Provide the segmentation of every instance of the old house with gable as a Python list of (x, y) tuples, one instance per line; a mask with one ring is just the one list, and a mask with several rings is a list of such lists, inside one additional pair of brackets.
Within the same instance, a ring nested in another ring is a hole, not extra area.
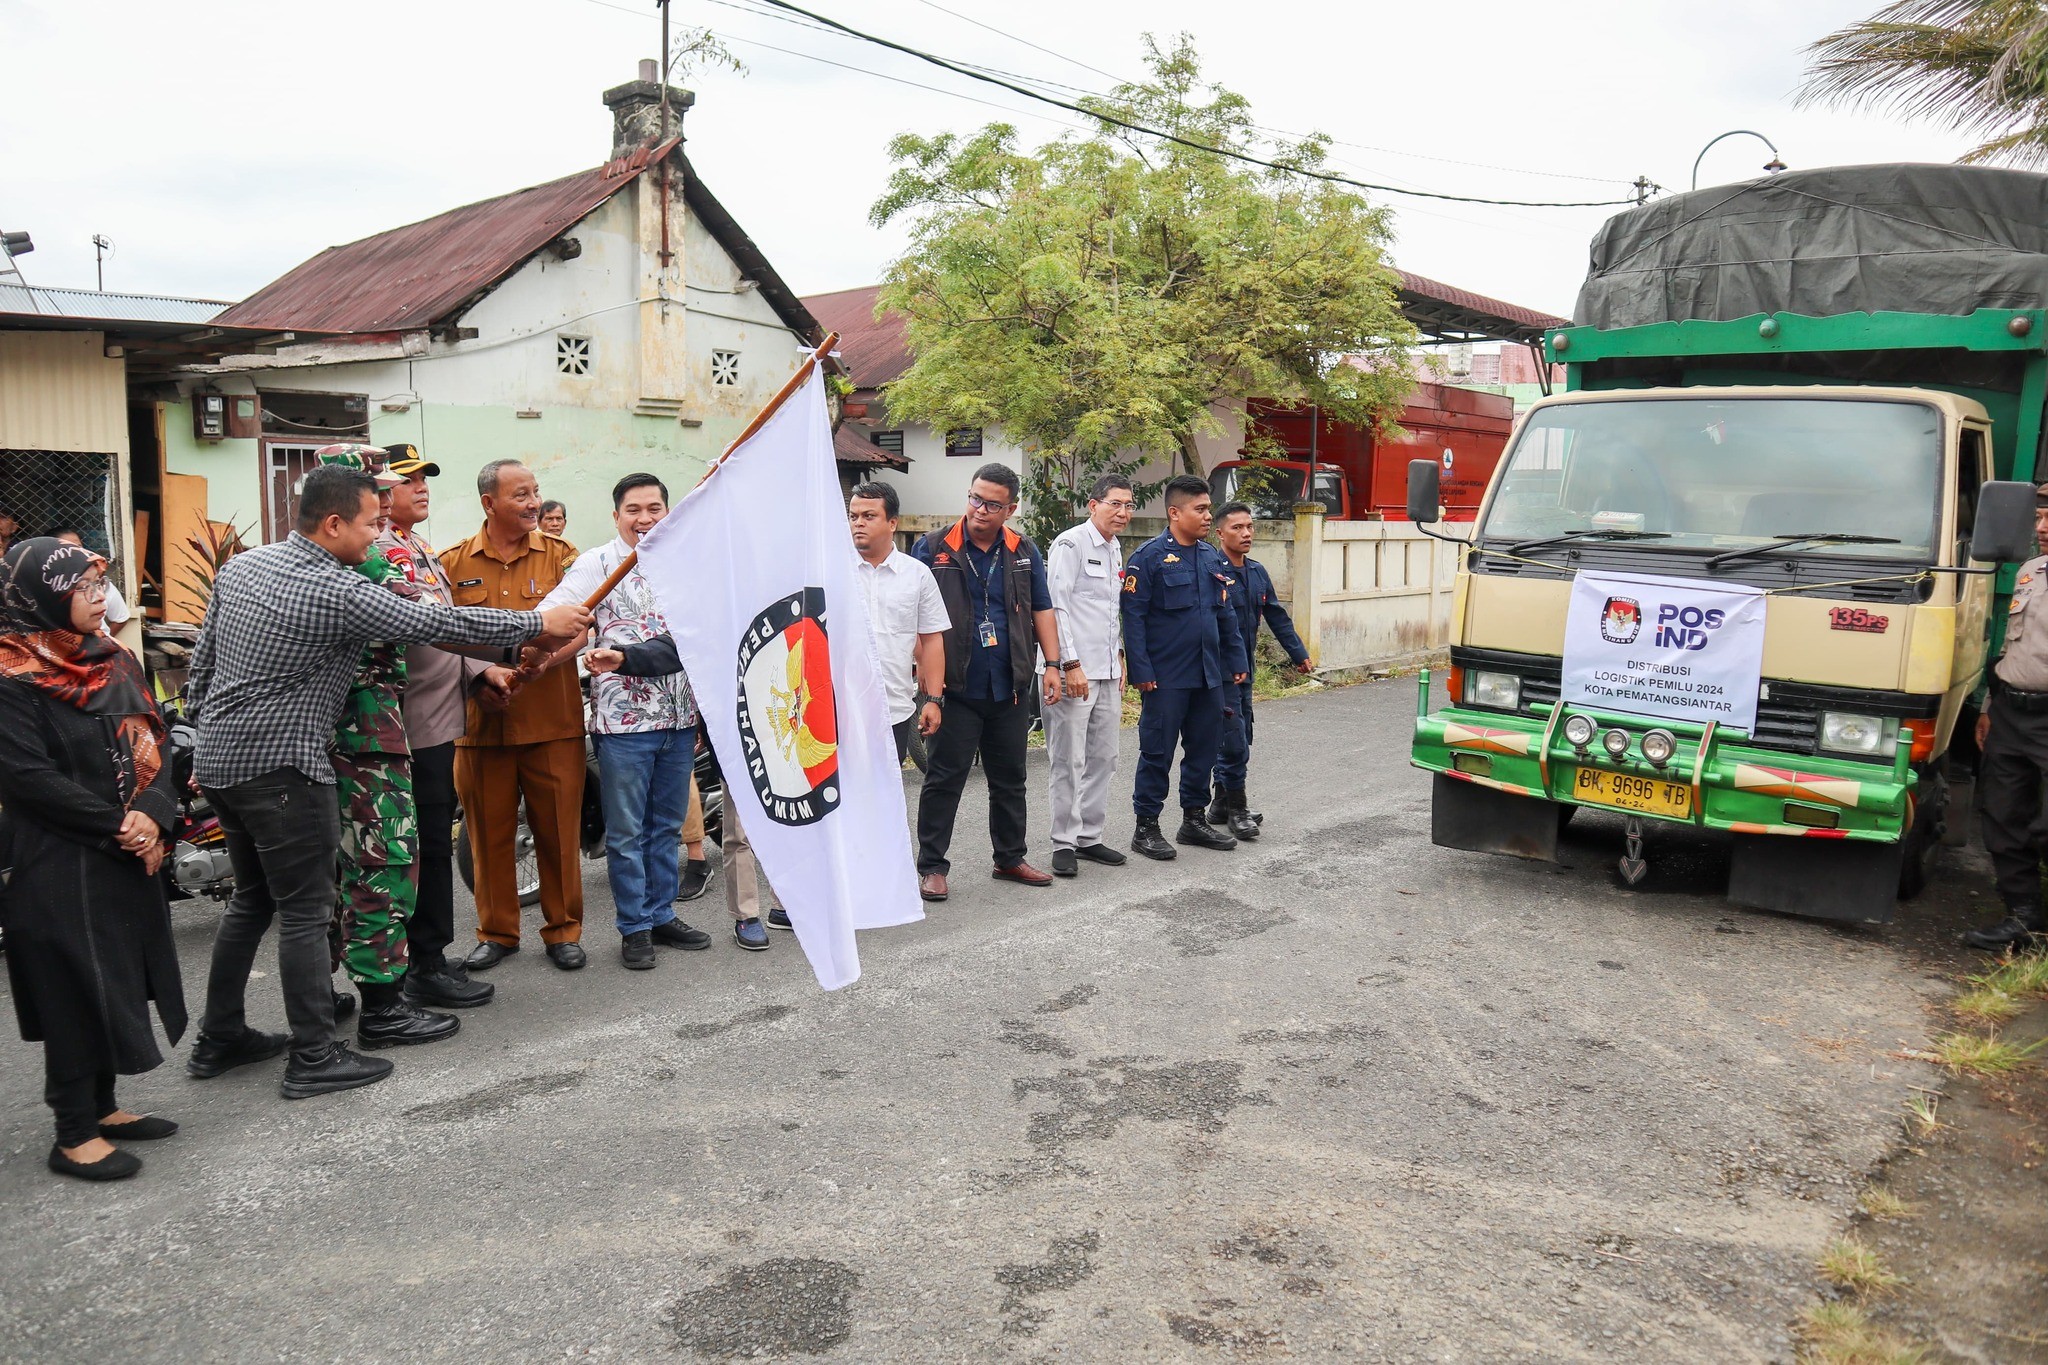
[(652, 61), (641, 63), (641, 78), (604, 92), (614, 130), (605, 164), (324, 251), (225, 311), (219, 324), (325, 333), (322, 339), (232, 358), (184, 378), (180, 401), (188, 405), (221, 394), (253, 416), (220, 438), (191, 437), (191, 423), (172, 416), (169, 468), (206, 479), (209, 516), (269, 541), (288, 530), (292, 490), (319, 445), (343, 439), (414, 443), (444, 470), (432, 533), (442, 541), (470, 531), (477, 515), (472, 474), (489, 459), (518, 458), (537, 471), (543, 495), (567, 504), (569, 539), (586, 546), (610, 537), (610, 487), (620, 475), (644, 468), (663, 477), (678, 498), (788, 376), (822, 329), (726, 207), (702, 183), (682, 149), (681, 127), (695, 96), (657, 81)]

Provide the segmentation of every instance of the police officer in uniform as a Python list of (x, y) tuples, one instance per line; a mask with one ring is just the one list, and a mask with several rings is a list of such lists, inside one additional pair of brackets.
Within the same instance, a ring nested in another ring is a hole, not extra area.
[[(2008, 913), (2000, 923), (1964, 934), (1966, 945), (1992, 951), (2023, 948), (2048, 933), (2042, 898), (2041, 867), (2045, 831), (2040, 827), (2042, 782), (2048, 777), (2048, 553), (2033, 558), (2020, 567), (2007, 621), (2004, 651), (1993, 667), (1985, 714), (1977, 722), (1976, 737), (1982, 753), (1979, 775), (1982, 839), (1993, 863), (1997, 889)], [(2037, 488), (2036, 541), (2048, 545), (2048, 483)]]
[[(1279, 604), (1271, 576), (1262, 563), (1248, 556), (1254, 537), (1254, 516), (1249, 504), (1233, 500), (1216, 513), (1217, 540), (1230, 567), (1227, 591), (1245, 649), (1247, 664), (1251, 663), (1261, 621), (1268, 625), (1299, 674), (1313, 673), (1314, 665), (1285, 608)], [(1215, 777), (1216, 788), (1207, 819), (1213, 824), (1223, 824), (1238, 839), (1257, 839), (1264, 816), (1249, 809), (1246, 788), (1254, 718), (1250, 677), (1227, 691), (1224, 727)]]
[(1168, 530), (1133, 552), (1125, 565), (1122, 608), (1127, 682), (1141, 691), (1140, 758), (1132, 801), (1137, 824), (1132, 850), (1153, 859), (1174, 859), (1177, 850), (1161, 835), (1159, 819), (1167, 793), (1174, 747), (1181, 746), (1180, 804), (1184, 813), (1176, 843), (1223, 850), (1235, 848), (1238, 840), (1207, 822), (1211, 773), (1217, 761), (1228, 692), (1250, 675), (1237, 617), (1227, 601), (1226, 580), (1234, 576), (1220, 551), (1207, 543), (1212, 503), (1206, 483), (1191, 476), (1178, 476), (1165, 484)]

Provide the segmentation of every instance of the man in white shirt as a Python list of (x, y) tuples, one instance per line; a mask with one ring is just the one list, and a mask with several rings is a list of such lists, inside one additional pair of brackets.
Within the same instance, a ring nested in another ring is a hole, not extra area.
[(900, 504), (896, 491), (888, 484), (868, 481), (853, 488), (848, 506), (851, 537), (863, 561), (857, 572), (865, 590), (874, 645), (900, 761), (906, 756), (911, 728), (928, 738), (939, 728), (945, 676), (944, 634), (950, 627), (948, 612), (930, 568), (895, 547)]
[(1090, 489), (1089, 518), (1053, 539), (1046, 555), (1048, 582), (1061, 652), (1062, 699), (1044, 709), (1044, 725), (1049, 765), (1054, 876), (1074, 877), (1081, 857), (1110, 867), (1125, 863), (1125, 855), (1101, 842), (1118, 753), (1122, 701), (1121, 620), (1122, 559), (1119, 535), (1129, 524), (1136, 504), (1129, 479), (1106, 473)]

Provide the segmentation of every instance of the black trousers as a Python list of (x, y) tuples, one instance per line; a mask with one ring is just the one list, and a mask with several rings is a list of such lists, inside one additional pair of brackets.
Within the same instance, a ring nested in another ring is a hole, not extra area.
[(909, 751), (908, 747), (910, 737), (917, 723), (917, 718), (915, 714), (913, 716), (892, 724), (892, 730), (895, 741), (899, 765), (907, 759)]
[(2042, 826), (2041, 784), (2048, 775), (2048, 712), (2025, 712), (1999, 700), (1995, 693), (1991, 705), (1991, 723), (1979, 770), (1980, 827), (1984, 846), (1992, 861), (1998, 893), (2008, 909), (2030, 919), (2042, 913), (2041, 864), (2048, 833)]
[(454, 781), (455, 742), (413, 751), (412, 771), (419, 826), (417, 869), (418, 886), (416, 903), (409, 926), (410, 965), (423, 973), (439, 970), (445, 965), (445, 951), (454, 940), (453, 855), (453, 825), (457, 803)]
[(237, 886), (217, 928), (201, 1030), (210, 1037), (232, 1040), (246, 1030), (245, 995), (256, 952), (273, 919), (279, 925), (279, 976), (294, 1054), (310, 1060), (325, 1055), (334, 1038), (334, 994), (328, 934), (337, 901), (340, 816), (336, 786), (315, 781), (286, 766), (232, 787), (205, 789), (223, 830)]
[(55, 1117), (56, 1138), (59, 1145), (66, 1148), (77, 1148), (98, 1135), (100, 1119), (119, 1108), (115, 1098), (115, 1072), (104, 1071), (99, 1073), (61, 1079), (53, 1076), (46, 1076), (45, 1098)]
[(994, 865), (1000, 869), (1024, 862), (1026, 851), (1026, 744), (1030, 721), (1030, 709), (1019, 701), (967, 698), (950, 692), (942, 700), (942, 722), (930, 745), (918, 814), (918, 873), (949, 872), (948, 851), (959, 804), (976, 754), (980, 756), (989, 791), (991, 836)]

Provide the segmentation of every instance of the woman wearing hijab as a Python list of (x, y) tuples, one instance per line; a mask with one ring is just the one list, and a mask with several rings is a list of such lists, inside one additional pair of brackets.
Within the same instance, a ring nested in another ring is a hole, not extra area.
[(148, 1072), (163, 1061), (147, 1015), (152, 1000), (167, 1036), (175, 1043), (187, 1022), (166, 902), (158, 875), (178, 815), (163, 725), (134, 656), (99, 632), (105, 603), (105, 560), (81, 547), (39, 537), (16, 544), (0, 563), (0, 868), (12, 868), (0, 897), (10, 984), (23, 1039), (44, 1044), (47, 1100), (56, 1116), (56, 1139), (47, 1160), (52, 1171), (89, 1180), (116, 1180), (139, 1172), (141, 1160), (108, 1141), (166, 1138), (178, 1130), (175, 1122), (126, 1112), (115, 1102), (115, 1077)]

